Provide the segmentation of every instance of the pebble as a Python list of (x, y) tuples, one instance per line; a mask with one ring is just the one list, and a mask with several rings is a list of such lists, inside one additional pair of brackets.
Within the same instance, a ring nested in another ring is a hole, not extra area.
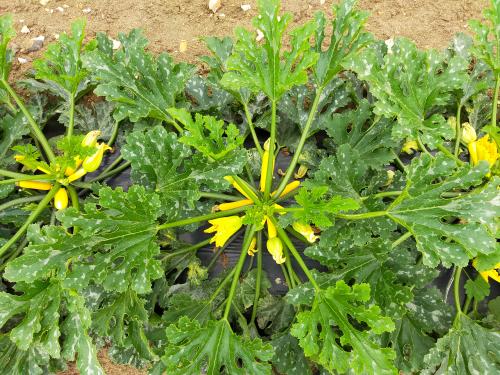
[(256, 41), (258, 42), (262, 40), (264, 37), (264, 35), (262, 31), (258, 29), (256, 30), (257, 34)]
[(62, 13), (64, 12), (64, 8), (60, 6), (56, 8), (55, 9), (61, 13)]
[(40, 5), (45, 6), (48, 4), (50, 0), (41, 0), (39, 1)]
[(32, 42), (31, 46), (25, 49), (25, 52), (28, 53), (35, 52), (41, 49), (43, 46), (45, 38), (43, 35), (37, 37), (32, 39), (33, 42)]
[(26, 34), (30, 33), (30, 28), (29, 30), (28, 26), (24, 25), (21, 30), (21, 33)]
[(116, 40), (112, 39), (113, 47), (112, 46), (113, 50), (116, 50), (120, 48), (121, 46), (121, 42), (118, 40)]
[(222, 4), (221, 0), (209, 0), (208, 7), (213, 13), (215, 13), (221, 8)]
[(85, 8), (81, 11), (85, 14), (87, 14), (91, 13), (92, 9), (91, 11), (91, 8)]
[(241, 9), (245, 12), (249, 11), (251, 9), (251, 5), (249, 4), (242, 4), (241, 7)]
[(18, 61), (20, 64), (24, 64), (28, 62), (28, 60), (26, 58), (18, 57)]
[(181, 40), (179, 46), (179, 52), (184, 53), (187, 51), (188, 47), (187, 41), (185, 40)]

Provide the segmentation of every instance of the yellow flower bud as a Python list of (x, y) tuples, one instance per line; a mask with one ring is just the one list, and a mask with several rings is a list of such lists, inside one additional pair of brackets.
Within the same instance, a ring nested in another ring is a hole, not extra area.
[[(296, 180), (297, 181), (293, 181), (285, 186), (285, 188), (281, 194), (280, 193), (280, 198), (290, 193), (299, 187), (301, 182)], [(273, 195), (276, 193), (274, 192), (271, 194)]]
[(51, 189), (53, 185), (51, 183), (43, 181), (25, 180), (21, 181), (19, 181), (15, 184), (21, 188), (23, 188), (41, 190), (47, 191)]
[(310, 225), (301, 223), (299, 222), (294, 222), (292, 225), (293, 229), (299, 233), (306, 238), (306, 240), (310, 243), (314, 243), (319, 237), (320, 236), (316, 236), (313, 229)]
[(298, 179), (303, 178), (306, 174), (308, 170), (308, 167), (304, 165), (300, 165), (296, 173), (294, 174), (294, 178)]
[(272, 256), (274, 260), (277, 264), (281, 264), (285, 262), (287, 260), (286, 259), (283, 255), (283, 246), (282, 242), (279, 237), (276, 237), (268, 239), (267, 244), (267, 249), (268, 251)]
[(49, 169), (48, 169), (42, 166), (37, 166), (37, 169), (46, 174), (49, 174), (50, 176), (51, 172)]
[(54, 197), (54, 205), (57, 210), (61, 210), (67, 208), (69, 199), (68, 198), (68, 194), (65, 188), (61, 187), (57, 192)]
[(475, 129), (467, 122), (466, 122), (462, 124), (462, 136), (461, 134), (462, 139), (467, 145), (477, 140), (477, 137)]
[(14, 157), (15, 161), (20, 162), (24, 160), (25, 158), (25, 156), (23, 155), (15, 155)]
[(224, 179), (230, 183), (235, 189), (248, 199), (251, 200), (251, 199), (241, 187), (235, 180), (233, 177), (229, 176), (225, 176)]
[(405, 143), (402, 148), (402, 152), (404, 152), (410, 155), (414, 153), (414, 151), (418, 151), (419, 149), (419, 147), (416, 141), (414, 140), (410, 140), (406, 142)]
[(254, 236), (251, 241), (250, 246), (247, 253), (250, 256), (254, 256), (254, 254), (259, 250), (255, 248), (257, 247), (256, 246), (257, 240), (255, 236)]
[(104, 152), (107, 150), (111, 150), (111, 148), (105, 144), (104, 143), (100, 143), (96, 152), (91, 156), (85, 158), (82, 165), (83, 169), (88, 172), (93, 172), (98, 169), (102, 162)]
[(271, 220), (270, 221), (269, 217), (266, 217), (267, 222), (268, 234), (268, 238), (273, 238), (277, 236), (277, 230), (275, 226)]
[(243, 199), (245, 200), (241, 200), (233, 202), (223, 203), (218, 205), (217, 207), (219, 211), (225, 211), (230, 210), (236, 208), (242, 207), (253, 204), (254, 203), (252, 200), (248, 199)]
[(242, 218), (238, 216), (228, 216), (230, 217), (216, 218), (218, 219), (209, 220), (209, 224), (213, 225), (204, 231), (206, 233), (215, 233), (210, 242), (213, 243), (214, 241), (217, 247), (222, 247), (232, 235), (236, 233), (240, 229), (242, 225)]
[(101, 131), (97, 130), (93, 131), (91, 131), (88, 133), (86, 135), (83, 140), (82, 139), (81, 145), (85, 147), (95, 147), (97, 143), (97, 140), (101, 134)]
[(85, 169), (81, 168), (74, 173), (67, 178), (68, 182), (72, 182), (77, 180), (84, 176), (87, 172)]

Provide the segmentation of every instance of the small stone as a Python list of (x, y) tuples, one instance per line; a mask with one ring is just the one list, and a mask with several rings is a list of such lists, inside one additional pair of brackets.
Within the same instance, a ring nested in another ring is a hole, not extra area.
[(20, 64), (24, 64), (28, 62), (28, 60), (26, 58), (18, 57), (18, 61)]
[(258, 42), (262, 40), (264, 37), (264, 35), (262, 31), (258, 29), (256, 30), (257, 34), (256, 41)]
[(21, 33), (26, 34), (30, 33), (30, 28), (29, 30), (28, 26), (24, 25), (21, 30)]
[(87, 14), (91, 13), (92, 9), (91, 11), (91, 8), (85, 8), (81, 11), (85, 14)]
[(45, 11), (51, 14), (53, 14), (54, 10), (53, 9), (45, 8)]
[(245, 12), (249, 11), (251, 9), (251, 5), (249, 4), (242, 4), (241, 7), (241, 9)]
[(43, 46), (45, 38), (43, 35), (37, 37), (32, 39), (33, 42), (32, 42), (31, 46), (25, 49), (25, 52), (29, 53), (39, 51)]
[(277, 277), (276, 279), (275, 277), (275, 283), (278, 285), (282, 284), (282, 282), (281, 278)]
[(54, 33), (53, 36), (55, 40), (59, 40), (60, 35), (58, 33)]
[(222, 4), (221, 0), (209, 0), (208, 7), (213, 13), (215, 13), (221, 8)]
[(117, 40), (112, 39), (113, 47), (112, 45), (113, 50), (116, 50), (120, 48), (121, 46), (121, 42)]
[(45, 6), (48, 4), (50, 0), (41, 0), (39, 1), (40, 5)]
[(185, 53), (187, 51), (188, 47), (187, 41), (185, 40), (181, 40), (179, 46), (179, 52), (181, 53)]
[(225, 16), (225, 14), (224, 13), (220, 13), (218, 16), (220, 17), (218, 18), (224, 18)]
[(64, 8), (60, 6), (56, 8), (55, 9), (61, 13), (64, 13)]
[(69, 5), (65, 4), (64, 3), (63, 8), (67, 9), (68, 7), (69, 9)]
[(324, 5), (326, 1), (327, 0), (320, 0), (320, 5)]

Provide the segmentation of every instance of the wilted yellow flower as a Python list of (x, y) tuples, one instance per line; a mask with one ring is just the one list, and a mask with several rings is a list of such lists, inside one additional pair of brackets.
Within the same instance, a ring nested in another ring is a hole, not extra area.
[(267, 222), (268, 234), (268, 238), (270, 239), (276, 237), (277, 237), (277, 230), (275, 226), (271, 220), (267, 217), (266, 218)]
[(316, 236), (313, 229), (310, 225), (301, 223), (299, 222), (294, 222), (292, 225), (293, 229), (295, 230), (303, 236), (305, 237), (308, 242), (313, 243), (320, 237)]
[(251, 199), (248, 195), (239, 184), (235, 181), (233, 177), (229, 176), (225, 176), (224, 179), (230, 183), (231, 184), (232, 184), (235, 189), (248, 199)]
[(300, 165), (296, 173), (294, 174), (294, 178), (298, 179), (303, 178), (306, 174), (308, 170), (308, 167), (304, 165)]
[(287, 260), (286, 259), (283, 255), (283, 245), (281, 240), (277, 237), (274, 237), (267, 240), (267, 249), (268, 251), (272, 256), (274, 260), (277, 264), (281, 264), (285, 262)]
[(111, 150), (111, 147), (103, 143), (100, 143), (97, 147), (97, 151), (91, 156), (85, 158), (82, 164), (82, 168), (86, 171), (89, 172), (93, 172), (98, 169), (101, 164), (103, 159), (103, 155), (106, 150)]
[(257, 240), (255, 236), (253, 237), (247, 252), (249, 256), (254, 256), (254, 254), (259, 250), (256, 247)]
[(489, 135), (485, 135), (485, 136), (476, 141), (472, 142), (468, 146), (469, 154), (473, 165), (477, 165), (482, 160), (488, 161), (491, 167), (493, 166), (499, 157), (498, 148), (496, 143), (494, 140), (490, 141), (489, 139)]
[[(483, 279), (487, 282), (488, 282), (490, 278), (500, 283), (500, 275), (496, 269), (500, 269), (500, 263), (497, 263), (494, 268), (486, 271), (479, 271), (480, 274)], [(473, 265), (477, 270), (477, 259), (474, 259), (473, 264)]]
[(462, 139), (467, 145), (477, 140), (477, 137), (475, 129), (467, 122), (466, 122), (462, 124)]
[(405, 143), (402, 148), (402, 152), (404, 152), (410, 155), (414, 153), (414, 151), (418, 151), (419, 149), (418, 143), (414, 140), (410, 140), (406, 142)]
[(211, 243), (215, 242), (217, 247), (222, 247), (232, 235), (236, 233), (240, 229), (242, 225), (242, 218), (238, 216), (231, 216), (209, 220), (209, 222), (212, 226), (204, 231), (206, 233), (215, 233), (210, 242)]

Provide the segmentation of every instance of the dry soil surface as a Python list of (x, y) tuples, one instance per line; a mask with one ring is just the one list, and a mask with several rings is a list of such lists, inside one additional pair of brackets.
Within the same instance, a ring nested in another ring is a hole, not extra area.
[[(222, 6), (214, 15), (207, 7), (208, 0), (51, 0), (0, 0), (0, 14), (9, 13), (13, 14), (18, 34), (13, 42), (17, 51), (14, 67), (14, 77), (20, 76), (43, 51), (26, 52), (33, 44), (32, 39), (41, 35), (45, 37), (44, 46), (55, 40), (58, 34), (69, 29), (71, 22), (78, 18), (85, 18), (87, 22), (87, 32), (90, 38), (97, 32), (105, 32), (114, 37), (120, 32), (126, 32), (133, 28), (142, 28), (150, 41), (150, 49), (154, 52), (168, 51), (178, 59), (196, 63), (199, 56), (207, 53), (201, 38), (205, 36), (217, 36), (230, 35), (236, 25), (250, 26), (252, 17), (257, 13), (255, 0), (222, 0)], [(366, 27), (378, 37), (384, 39), (400, 36), (411, 38), (422, 48), (444, 48), (448, 43), (456, 32), (468, 32), (467, 21), (472, 18), (480, 18), (482, 10), (487, 6), (487, 0), (360, 0), (360, 8), (370, 11), (371, 16)], [(283, 0), (283, 9), (294, 13), (294, 23), (304, 22), (318, 10), (330, 11), (331, 1), (327, 0), (322, 5), (320, 0)], [(126, 366), (114, 365), (106, 356), (106, 352), (101, 352), (100, 359), (108, 375), (128, 375), (145, 373)], [(187, 51), (183, 53), (179, 52), (180, 41), (187, 41)], [(64, 375), (78, 374), (73, 365)], [(251, 9), (244, 12), (241, 7), (244, 3), (250, 5)], [(23, 26), (26, 26), (29, 32), (22, 33)], [(22, 65), (17, 58), (27, 59)]]

